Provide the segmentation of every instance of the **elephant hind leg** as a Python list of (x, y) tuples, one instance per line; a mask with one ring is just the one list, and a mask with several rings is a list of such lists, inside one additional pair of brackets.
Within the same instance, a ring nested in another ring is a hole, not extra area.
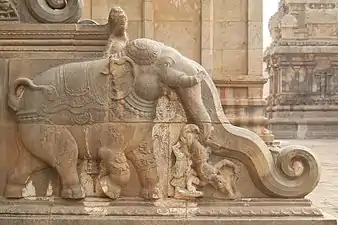
[(78, 146), (75, 140), (67, 128), (56, 128), (58, 129), (55, 134), (50, 134), (54, 137), (50, 139), (56, 147), (54, 150), (55, 160), (55, 167), (61, 178), (62, 186), (61, 197), (69, 199), (81, 199), (85, 197), (85, 193), (84, 189), (80, 183), (80, 181), (77, 169), (78, 155)]
[(158, 176), (156, 160), (152, 150), (151, 146), (146, 146), (146, 151), (140, 151), (140, 149), (145, 149), (142, 147), (131, 151), (126, 154), (127, 158), (132, 162), (135, 167), (138, 174), (139, 179), (141, 186), (141, 196), (145, 199), (150, 199), (148, 200), (156, 199), (160, 198), (160, 194), (157, 186), (159, 181), (159, 176)]
[(120, 195), (122, 187), (129, 183), (130, 176), (130, 169), (126, 157), (124, 153), (118, 150), (114, 151), (115, 150), (107, 148), (102, 146), (99, 151), (99, 156), (102, 161), (104, 165), (105, 171), (100, 171), (100, 176), (99, 180), (103, 191), (107, 196), (113, 199), (117, 199)]
[(49, 164), (52, 167), (56, 169), (60, 177), (62, 185), (61, 197), (65, 198), (76, 199), (84, 198), (84, 190), (80, 184), (80, 182), (77, 170), (78, 148), (76, 141), (72, 135), (66, 127), (54, 125), (41, 125), (37, 124), (35, 125), (21, 125), (20, 128), (21, 138), (24, 145), (32, 154)]
[(5, 190), (5, 196), (8, 198), (21, 198), (22, 196), (22, 191), (25, 186), (30, 175), (34, 172), (48, 167), (48, 165), (44, 162), (38, 158), (34, 156), (25, 149), (21, 149), (18, 159), (15, 163), (15, 168), (8, 174), (8, 178)]

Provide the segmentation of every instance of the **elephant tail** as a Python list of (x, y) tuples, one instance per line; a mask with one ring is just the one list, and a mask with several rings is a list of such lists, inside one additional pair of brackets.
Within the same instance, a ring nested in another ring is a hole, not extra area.
[(8, 104), (11, 109), (16, 112), (19, 111), (20, 101), (21, 100), (24, 93), (25, 87), (27, 87), (27, 86), (33, 89), (40, 89), (40, 86), (35, 85), (31, 79), (27, 78), (17, 78), (13, 83), (9, 85), (8, 98)]

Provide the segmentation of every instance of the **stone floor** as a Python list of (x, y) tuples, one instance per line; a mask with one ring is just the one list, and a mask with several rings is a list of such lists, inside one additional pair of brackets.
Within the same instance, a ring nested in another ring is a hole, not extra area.
[(280, 140), (282, 146), (287, 145), (293, 144), (302, 145), (310, 148), (317, 156), (321, 162), (322, 168), (321, 180), (319, 184), (312, 194), (308, 196), (313, 202), (313, 203), (324, 211), (338, 218), (338, 139), (336, 140)]

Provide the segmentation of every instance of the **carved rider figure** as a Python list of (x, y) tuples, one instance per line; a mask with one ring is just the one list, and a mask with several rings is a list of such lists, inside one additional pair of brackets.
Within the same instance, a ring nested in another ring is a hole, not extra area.
[(105, 51), (104, 56), (107, 57), (112, 54), (120, 52), (126, 45), (126, 44), (129, 40), (127, 32), (128, 24), (128, 20), (127, 16), (123, 10), (119, 7), (113, 7), (110, 12), (109, 14), (108, 23), (109, 37), (107, 47)]

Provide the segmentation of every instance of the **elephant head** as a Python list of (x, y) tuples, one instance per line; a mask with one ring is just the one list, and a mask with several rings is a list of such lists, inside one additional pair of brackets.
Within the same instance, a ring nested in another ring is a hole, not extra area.
[[(116, 61), (123, 59), (130, 62), (134, 68), (135, 80), (135, 89), (142, 97), (154, 99), (161, 96), (163, 89), (168, 88), (176, 92), (179, 96), (184, 109), (188, 118), (188, 122), (196, 124), (200, 127), (203, 139), (208, 139), (213, 128), (211, 124), (211, 119), (203, 102), (201, 90), (201, 82), (205, 76), (209, 76), (202, 66), (190, 59), (184, 56), (175, 49), (162, 43), (152, 40), (144, 38), (141, 38), (128, 42), (123, 51), (120, 53), (123, 57)], [(157, 82), (162, 89), (155, 85)], [(149, 83), (146, 85), (143, 83)]]

